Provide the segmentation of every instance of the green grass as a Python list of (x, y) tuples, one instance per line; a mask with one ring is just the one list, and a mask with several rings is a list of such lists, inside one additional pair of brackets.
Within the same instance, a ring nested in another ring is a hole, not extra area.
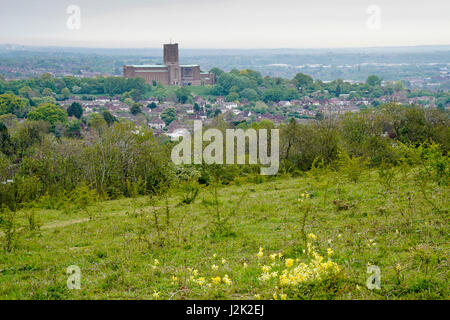
[[(21, 216), (18, 220), (22, 230), (14, 251), (0, 254), (0, 299), (155, 299), (154, 293), (159, 292), (158, 299), (255, 299), (255, 295), (265, 299), (272, 299), (275, 292), (287, 294), (288, 299), (449, 299), (449, 267), (448, 188), (432, 185), (427, 201), (411, 178), (396, 176), (391, 190), (386, 190), (379, 181), (375, 172), (365, 172), (358, 182), (346, 181), (335, 173), (313, 177), (305, 176), (294, 178), (283, 177), (266, 179), (261, 183), (253, 183), (240, 179), (241, 183), (218, 188), (218, 210), (222, 217), (234, 212), (220, 230), (214, 223), (217, 219), (212, 186), (203, 188), (193, 205), (178, 205), (182, 195), (174, 193), (170, 195), (167, 208), (162, 198), (151, 201), (147, 198), (123, 199), (101, 203), (101, 211), (94, 205), (95, 217), (90, 220), (82, 209), (66, 215), (60, 210), (37, 210), (42, 226), (40, 231), (26, 231), (26, 220)], [(261, 266), (271, 264), (269, 254), (281, 252), (286, 257), (309, 262), (301, 229), (305, 212), (309, 212), (305, 220), (304, 233), (314, 233), (317, 237), (313, 244), (319, 254), (326, 257), (327, 247), (334, 250), (332, 260), (340, 265), (342, 270), (338, 277), (305, 283), (294, 288), (282, 288), (273, 279), (266, 282), (260, 281)], [(188, 267), (199, 271), (197, 277), (204, 277), (207, 284), (212, 277), (228, 275), (233, 285), (201, 286), (190, 281)], [(377, 265), (381, 271), (381, 290), (369, 290), (366, 286), (368, 264)], [(66, 268), (72, 265), (80, 266), (81, 274), (81, 290), (68, 290)], [(261, 260), (256, 256), (260, 247), (264, 248), (264, 256)], [(441, 210), (435, 211), (429, 200)], [(310, 198), (302, 197), (301, 193), (310, 194)], [(219, 270), (211, 269), (214, 263)]]

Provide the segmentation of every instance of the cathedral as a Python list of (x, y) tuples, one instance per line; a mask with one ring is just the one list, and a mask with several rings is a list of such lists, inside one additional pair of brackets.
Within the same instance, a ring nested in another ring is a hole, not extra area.
[(123, 74), (125, 78), (142, 78), (149, 84), (160, 83), (167, 86), (188, 86), (211, 85), (215, 83), (214, 74), (201, 72), (199, 65), (179, 65), (179, 53), (178, 44), (164, 44), (164, 65), (132, 65), (124, 66)]

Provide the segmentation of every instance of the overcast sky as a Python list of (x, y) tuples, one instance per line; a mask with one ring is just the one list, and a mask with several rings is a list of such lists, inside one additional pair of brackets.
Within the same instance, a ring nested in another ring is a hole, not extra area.
[[(93, 47), (158, 47), (172, 39), (185, 48), (319, 48), (450, 44), (450, 0), (444, 0), (275, 0), (68, 0), (0, 0), (0, 43), (10, 43), (30, 45), (82, 46)], [(81, 28), (72, 30), (66, 26), (70, 15), (66, 12), (69, 5), (77, 5), (81, 11)]]

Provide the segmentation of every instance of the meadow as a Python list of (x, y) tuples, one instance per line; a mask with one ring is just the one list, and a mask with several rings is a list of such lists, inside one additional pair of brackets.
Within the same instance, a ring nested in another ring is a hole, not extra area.
[[(10, 240), (14, 249), (0, 253), (0, 299), (281, 299), (449, 299), (449, 267), (448, 184), (436, 182), (415, 165), (409, 166), (358, 170), (351, 162), (352, 170), (314, 167), (308, 172), (267, 178), (259, 176), (238, 178), (227, 185), (213, 183), (202, 187), (190, 197), (178, 189), (161, 196), (140, 196), (88, 203), (78, 206), (55, 199), (42, 199), (39, 206), (19, 211)], [(68, 290), (66, 269), (73, 264), (81, 269), (81, 289)], [(380, 288), (367, 287), (370, 265), (380, 268)], [(0, 238), (4, 246), (7, 235), (3, 233)]]

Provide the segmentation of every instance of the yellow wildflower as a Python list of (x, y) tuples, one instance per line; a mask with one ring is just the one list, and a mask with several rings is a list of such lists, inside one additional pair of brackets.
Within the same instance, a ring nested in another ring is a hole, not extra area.
[(312, 240), (316, 240), (317, 237), (315, 237), (317, 236), (312, 233), (310, 233), (309, 235), (308, 233), (308, 238)]
[(287, 268), (291, 268), (293, 266), (294, 262), (294, 260), (290, 258), (288, 258), (287, 260), (286, 258), (285, 264)]
[(228, 276), (229, 275), (225, 275), (223, 278), (223, 282), (228, 285), (230, 286), (232, 285), (232, 281), (231, 280)]
[(220, 284), (222, 279), (220, 278), (222, 277), (215, 277), (211, 278), (213, 284), (217, 285)]
[(262, 266), (261, 268), (264, 273), (266, 273), (270, 271), (271, 270), (271, 266), (264, 265), (266, 266)]
[(203, 277), (199, 277), (201, 278), (198, 278), (195, 282), (201, 286), (206, 282), (205, 278)]
[(212, 270), (217, 271), (218, 270), (218, 266), (214, 264), (211, 266)]
[(157, 292), (155, 289), (154, 292), (152, 296), (156, 299), (158, 299), (160, 295), (160, 292)]
[(264, 250), (261, 246), (257, 255), (258, 258), (262, 258), (264, 255)]
[(280, 299), (283, 300), (287, 300), (287, 294), (280, 294)]
[(334, 254), (334, 251), (330, 248), (328, 248), (327, 251), (327, 255), (330, 256)]

